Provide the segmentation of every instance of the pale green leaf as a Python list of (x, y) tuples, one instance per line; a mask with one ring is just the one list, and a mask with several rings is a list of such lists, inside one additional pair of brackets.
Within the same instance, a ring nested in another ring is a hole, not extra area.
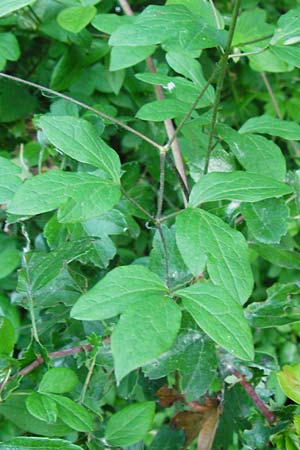
[(15, 339), (15, 335), (13, 326), (11, 322), (8, 318), (1, 316), (0, 317), (0, 358), (4, 356), (11, 356), (11, 354), (14, 348)]
[(287, 397), (291, 399), (296, 403), (300, 403), (300, 364), (298, 363), (296, 364), (283, 366), (282, 370), (277, 373), (277, 378), (281, 388)]
[(286, 162), (281, 150), (273, 141), (262, 136), (251, 134), (247, 134), (243, 135), (224, 124), (217, 124), (217, 130), (222, 139), (229, 145), (232, 152), (246, 171), (263, 175), (277, 179), (281, 181), (285, 180), (286, 170)]
[(67, 397), (59, 395), (53, 394), (48, 394), (44, 393), (47, 397), (55, 401), (57, 405), (59, 414), (59, 418), (67, 425), (74, 430), (84, 432), (88, 432), (93, 430), (93, 417), (86, 408)]
[(277, 119), (278, 118), (267, 115), (251, 118), (240, 128), (239, 132), (243, 134), (246, 133), (250, 133), (269, 134), (273, 136), (277, 136), (289, 140), (300, 140), (300, 125), (295, 122)]
[(20, 9), (26, 6), (33, 4), (36, 0), (2, 0), (0, 6), (0, 17), (4, 16)]
[(122, 25), (134, 23), (137, 17), (133, 16), (120, 15), (114, 14), (97, 14), (92, 21), (92, 25), (98, 30), (108, 34), (112, 34), (116, 29)]
[(14, 34), (7, 32), (3, 33), (0, 33), (0, 55), (5, 59), (11, 61), (16, 61), (20, 56), (20, 50), (18, 42), (16, 37)]
[(171, 348), (175, 340), (180, 327), (181, 315), (180, 309), (176, 303), (171, 299), (162, 295), (144, 294), (140, 297), (140, 301), (129, 306), (114, 329), (111, 338), (111, 345), (114, 361), (115, 371), (115, 375), (118, 382), (133, 370), (145, 364)]
[(258, 241), (265, 244), (278, 243), (280, 242), (282, 236), (286, 234), (288, 227), (289, 209), (283, 200), (279, 199), (269, 199), (254, 203), (243, 203), (241, 206), (241, 212), (246, 221), (248, 229), (251, 235)]
[(148, 103), (142, 106), (137, 113), (136, 117), (143, 120), (157, 121), (161, 121), (174, 118), (183, 115), (187, 112), (188, 108), (187, 104), (175, 99), (165, 99), (163, 100), (159, 100)]
[(289, 194), (293, 190), (287, 185), (270, 177), (266, 177), (259, 174), (250, 173), (241, 171), (233, 172), (213, 172), (202, 176), (198, 182), (194, 186), (191, 192), (189, 203), (193, 208), (204, 202), (222, 200), (234, 200), (250, 202), (255, 202), (269, 198)]
[(124, 25), (117, 28), (110, 38), (109, 44), (113, 46), (139, 46), (157, 44), (178, 37), (182, 32), (186, 32), (191, 28), (193, 35), (197, 35), (198, 44), (198, 48), (210, 48), (219, 45), (221, 41), (221, 33), (210, 25), (199, 16), (195, 16), (192, 12), (182, 5), (158, 6), (154, 5), (150, 5), (139, 15), (133, 25)]
[(93, 165), (101, 169), (115, 181), (119, 183), (120, 173), (120, 160), (118, 154), (103, 141), (99, 136), (94, 126), (85, 120), (69, 116), (54, 116), (42, 116), (39, 120), (39, 124), (48, 140), (61, 151), (67, 155), (81, 162)]
[(132, 444), (143, 439), (151, 427), (155, 412), (155, 402), (142, 402), (129, 405), (118, 412), (111, 417), (107, 424), (105, 435), (105, 439), (111, 446), (123, 446)]
[(99, 178), (97, 176), (86, 173), (75, 173), (53, 170), (33, 177), (20, 186), (9, 205), (8, 211), (13, 214), (24, 216), (30, 216), (54, 210), (59, 208), (58, 218), (60, 222), (71, 222), (83, 221), (101, 214), (113, 208), (120, 198), (120, 191), (118, 186), (112, 181)]
[(64, 29), (70, 32), (74, 33), (78, 33), (84, 29), (90, 22), (94, 17), (97, 11), (95, 7), (91, 5), (85, 6), (75, 6), (67, 8), (63, 10), (58, 14), (57, 19), (58, 24)]
[(262, 71), (269, 72), (277, 73), (288, 72), (293, 70), (294, 66), (288, 63), (279, 57), (273, 52), (269, 49), (265, 49), (257, 54), (248, 55), (247, 57), (250, 63), (250, 67), (252, 70), (262, 72)]
[(149, 56), (155, 51), (155, 46), (148, 45), (150, 46), (141, 46), (131, 47), (121, 46), (113, 47), (111, 51), (110, 66), (110, 71), (114, 71), (130, 67), (142, 61)]
[(43, 392), (60, 394), (69, 392), (73, 390), (79, 381), (77, 375), (74, 371), (69, 368), (65, 367), (58, 367), (56, 368), (51, 368), (44, 374), (42, 379), (39, 385), (39, 392)]
[(222, 288), (215, 286), (209, 282), (200, 282), (190, 287), (177, 291), (177, 294), (182, 297), (184, 306), (193, 317), (201, 329), (212, 339), (221, 346), (239, 358), (247, 360), (252, 360), (254, 356), (253, 343), (251, 332), (243, 313), (242, 307), (230, 296)]
[(9, 160), (2, 157), (0, 157), (0, 203), (6, 203), (13, 197), (14, 193), (18, 187), (22, 182), (20, 177), (21, 169), (15, 164)]
[(248, 250), (246, 242), (242, 234), (231, 227), (219, 218), (203, 210), (188, 208), (179, 215), (176, 220), (176, 239), (178, 247), (186, 264), (194, 275), (197, 276), (203, 272), (206, 265), (211, 280), (215, 284), (221, 287), (233, 298), (238, 302), (245, 303), (252, 291), (253, 279), (249, 261)]
[[(188, 9), (194, 14), (201, 16), (209, 25), (213, 27), (217, 27), (216, 20), (215, 16), (210, 4), (205, 0), (167, 0), (166, 5), (184, 5)], [(219, 23), (222, 29), (224, 26), (224, 20), (221, 14), (216, 10), (215, 10), (218, 17)]]
[(81, 450), (83, 448), (68, 441), (59, 439), (52, 439), (37, 437), (26, 437), (18, 437), (0, 444), (0, 449), (5, 450), (34, 450), (32, 449), (41, 450)]
[(86, 320), (103, 320), (118, 315), (135, 302), (143, 302), (144, 297), (155, 294), (162, 295), (166, 292), (166, 288), (160, 278), (148, 269), (142, 266), (136, 265), (126, 266), (116, 268), (111, 271), (90, 290), (82, 296), (79, 299), (72, 309), (71, 316), (77, 319)]
[(271, 42), (272, 45), (288, 45), (300, 42), (300, 9), (291, 9), (285, 14), (281, 16), (278, 21), (278, 24)]
[(26, 400), (26, 406), (29, 413), (35, 417), (47, 423), (55, 423), (57, 419), (57, 413), (58, 415), (57, 407), (55, 401), (46, 396), (42, 395), (37, 392), (33, 392), (29, 394)]
[(281, 59), (288, 64), (290, 64), (298, 68), (300, 68), (300, 49), (299, 47), (291, 46), (270, 46), (270, 51), (277, 57)]
[[(234, 46), (238, 46), (243, 43), (249, 41), (260, 39), (271, 34), (274, 30), (274, 26), (266, 23), (266, 11), (258, 8), (245, 11), (239, 16), (235, 30), (232, 45)], [(258, 47), (260, 48), (264, 46), (268, 40), (255, 43), (254, 47)], [(249, 33), (251, 29), (251, 37)]]

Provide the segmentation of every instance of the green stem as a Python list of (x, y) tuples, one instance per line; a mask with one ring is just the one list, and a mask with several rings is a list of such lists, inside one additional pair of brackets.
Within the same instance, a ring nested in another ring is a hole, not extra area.
[(170, 288), (170, 283), (169, 264), (169, 258), (167, 246), (165, 238), (160, 222), (157, 222), (156, 224), (161, 240), (164, 254), (165, 260), (165, 281), (168, 288), (169, 290)]
[(64, 99), (65, 100), (75, 104), (87, 110), (91, 111), (95, 114), (110, 121), (115, 124), (132, 133), (139, 137), (153, 146), (159, 150), (163, 148), (162, 146), (145, 135), (136, 130), (115, 118), (92, 107), (73, 98), (59, 92), (43, 86), (36, 83), (25, 80), (21, 78), (10, 75), (0, 72), (0, 77), (4, 78), (27, 85), (33, 87), (37, 89), (51, 94)]
[(238, 47), (241, 47), (256, 43), (269, 39), (274, 36), (272, 35), (274, 34), (270, 34), (263, 37), (252, 40), (245, 42), (239, 43), (234, 46)]
[(92, 358), (84, 384), (82, 390), (80, 398), (80, 403), (83, 403), (85, 399), (86, 393), (92, 376), (96, 361), (97, 354)]
[(209, 136), (208, 145), (204, 170), (204, 173), (207, 173), (211, 153), (215, 128), (217, 120), (218, 107), (219, 107), (225, 76), (228, 57), (230, 53), (232, 41), (235, 29), (239, 11), (241, 0), (235, 0), (232, 19), (230, 26), (228, 38), (225, 51), (221, 58), (219, 68), (220, 66), (219, 73), (217, 83), (216, 92), (216, 96), (213, 108), (212, 114), (212, 118)]
[(158, 194), (157, 203), (157, 209), (156, 220), (160, 221), (162, 211), (164, 195), (165, 175), (165, 160), (166, 156), (165, 152), (161, 152), (160, 155), (160, 181)]

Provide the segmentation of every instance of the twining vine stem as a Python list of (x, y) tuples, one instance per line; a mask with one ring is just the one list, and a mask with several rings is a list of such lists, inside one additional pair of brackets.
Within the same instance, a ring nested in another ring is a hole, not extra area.
[(204, 173), (207, 173), (208, 170), (210, 157), (213, 146), (214, 131), (216, 126), (218, 109), (220, 103), (223, 86), (226, 72), (226, 68), (231, 48), (234, 33), (236, 25), (240, 7), (241, 0), (235, 0), (234, 5), (232, 18), (230, 26), (228, 38), (224, 54), (221, 57), (219, 65), (219, 72), (217, 82), (216, 92), (216, 96), (215, 101), (213, 106), (212, 117), (209, 136), (208, 140), (208, 144), (206, 156), (204, 169)]
[(10, 75), (0, 72), (0, 77), (4, 78), (20, 83), (33, 87), (39, 90), (64, 99), (96, 114), (103, 118), (104, 118), (134, 134), (151, 145), (159, 150), (163, 148), (161, 145), (142, 133), (129, 126), (115, 118), (105, 113), (86, 104), (66, 95), (59, 92), (30, 81), (25, 80), (21, 78)]

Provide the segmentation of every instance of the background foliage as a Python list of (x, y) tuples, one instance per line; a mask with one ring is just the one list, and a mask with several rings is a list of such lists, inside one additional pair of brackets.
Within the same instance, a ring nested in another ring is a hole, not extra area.
[(2, 226), (0, 241), (0, 449), (90, 449), (120, 448), (126, 450), (227, 449), (300, 449), (299, 277), (300, 157), (299, 95), (300, 39), (300, 4), (293, 0), (261, 2), (255, 0), (229, 1), (185, 0), (119, 2), (112, 0), (2, 0), (0, 9), (0, 218)]

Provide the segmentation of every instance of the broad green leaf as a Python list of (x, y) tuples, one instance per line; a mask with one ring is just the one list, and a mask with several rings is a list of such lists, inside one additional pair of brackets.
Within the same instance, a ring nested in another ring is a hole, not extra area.
[(85, 6), (75, 6), (67, 8), (63, 10), (58, 14), (57, 19), (58, 24), (64, 29), (70, 32), (74, 33), (78, 33), (84, 29), (91, 21), (94, 17), (97, 11), (95, 7), (91, 5)]
[(277, 244), (270, 245), (255, 243), (251, 243), (249, 247), (256, 252), (263, 258), (275, 265), (281, 267), (289, 269), (295, 269), (300, 270), (300, 255), (298, 251), (295, 251)]
[(0, 280), (6, 277), (12, 273), (20, 264), (20, 251), (16, 247), (16, 241), (4, 233), (0, 233)]
[(4, 443), (0, 443), (0, 449), (7, 450), (31, 450), (35, 449), (40, 450), (81, 450), (83, 448), (68, 441), (59, 439), (52, 439), (36, 437), (26, 437), (18, 437), (14, 439)]
[(141, 46), (131, 47), (121, 46), (113, 47), (111, 51), (110, 66), (110, 71), (114, 71), (122, 69), (133, 66), (146, 58), (152, 54), (155, 50), (155, 46), (150, 45), (148, 46)]
[(294, 66), (298, 68), (300, 67), (300, 49), (299, 47), (291, 46), (270, 46), (270, 51), (277, 57), (281, 59), (285, 62)]
[(250, 67), (252, 70), (261, 72), (263, 71), (268, 72), (279, 73), (288, 72), (294, 69), (293, 65), (289, 64), (285, 61), (277, 56), (275, 53), (268, 49), (265, 50), (256, 54), (248, 55), (247, 57), (250, 63)]
[(84, 320), (103, 320), (117, 315), (125, 311), (132, 304), (141, 301), (143, 304), (143, 298), (154, 294), (163, 295), (166, 291), (166, 287), (159, 277), (148, 269), (142, 266), (137, 265), (119, 267), (112, 270), (90, 290), (82, 296), (79, 299), (72, 309), (70, 314), (74, 318)]
[(8, 32), (6, 33), (0, 33), (0, 58), (4, 60), (4, 64), (2, 68), (4, 68), (4, 67), (6, 60), (12, 61), (16, 61), (20, 56), (20, 50), (19, 45), (17, 39), (14, 34)]
[(185, 330), (179, 334), (174, 346), (171, 349), (160, 356), (143, 367), (143, 371), (148, 378), (153, 379), (157, 379), (162, 378), (178, 370), (181, 376), (182, 390), (186, 397), (191, 400), (202, 397), (209, 388), (211, 383), (215, 376), (217, 365), (217, 360), (213, 345), (211, 341), (207, 339), (200, 332), (193, 330)]
[(86, 173), (75, 173), (54, 170), (32, 177), (19, 187), (9, 205), (8, 212), (14, 214), (21, 216), (30, 216), (54, 210), (59, 208), (58, 220), (63, 223), (69, 223), (87, 220), (90, 218), (98, 216), (111, 209), (118, 201), (120, 197), (120, 191), (118, 186), (112, 181), (100, 178), (94, 175)]
[(289, 140), (300, 140), (300, 126), (295, 122), (277, 119), (277, 118), (267, 115), (262, 115), (262, 116), (250, 118), (240, 129), (239, 132), (243, 134), (246, 133), (250, 133), (269, 134), (273, 136), (277, 136)]
[(112, 446), (123, 446), (132, 444), (143, 439), (150, 428), (154, 419), (155, 409), (155, 403), (150, 401), (146, 402), (142, 402), (133, 404), (126, 407), (114, 414), (108, 421), (105, 433), (105, 440)]
[(204, 270), (206, 265), (211, 280), (215, 284), (221, 287), (233, 298), (238, 302), (245, 303), (252, 291), (253, 279), (249, 261), (248, 250), (246, 242), (242, 234), (236, 230), (233, 229), (221, 219), (203, 210), (188, 208), (179, 215), (176, 220), (176, 239), (178, 247), (186, 264), (195, 276), (199, 276)]
[[(27, 88), (10, 80), (0, 79), (0, 121), (6, 123), (13, 122), (26, 117), (30, 115), (34, 110), (37, 104), (37, 100), (35, 96), (30, 94)], [(14, 100), (12, 103), (11, 99), (13, 95)]]
[(25, 430), (29, 433), (36, 435), (52, 437), (65, 436), (73, 430), (66, 425), (59, 419), (57, 419), (56, 423), (46, 423), (36, 418), (29, 413), (26, 407), (26, 400), (28, 396), (24, 395), (19, 395), (13, 394), (3, 402), (0, 405), (0, 412), (5, 418), (9, 420), (20, 429)]
[[(194, 14), (201, 16), (211, 27), (216, 27), (216, 19), (214, 15), (214, 11), (212, 9), (210, 4), (205, 0), (167, 0), (166, 5), (184, 5), (188, 9)], [(224, 26), (224, 21), (222, 16), (216, 9), (216, 13), (221, 27), (222, 29)]]
[(278, 25), (275, 30), (274, 35), (271, 42), (272, 45), (288, 45), (300, 42), (300, 9), (291, 9), (285, 14), (280, 17), (278, 21)]
[(203, 175), (193, 188), (190, 195), (189, 204), (194, 207), (199, 205), (204, 202), (222, 200), (236, 200), (250, 202), (255, 202), (269, 198), (288, 194), (292, 192), (291, 188), (285, 184), (270, 177), (266, 177), (259, 174), (250, 173), (241, 171), (229, 172), (215, 172)]
[(298, 282), (283, 284), (277, 283), (267, 290), (268, 296), (266, 300), (262, 302), (256, 302), (252, 303), (247, 307), (246, 316), (253, 327), (266, 328), (270, 328), (293, 323), (300, 322), (300, 309), (299, 302), (300, 286)]
[[(185, 264), (177, 247), (175, 236), (175, 225), (168, 229), (163, 223), (162, 227), (165, 243), (167, 249), (168, 255), (169, 283), (172, 288), (177, 285), (186, 282), (191, 279), (192, 276), (189, 270)], [(166, 263), (164, 250), (159, 232), (157, 230), (154, 236), (152, 245), (153, 247), (150, 254), (149, 269), (159, 275), (164, 280), (166, 276)]]
[(109, 44), (113, 46), (139, 46), (157, 44), (161, 43), (170, 39), (179, 38), (180, 34), (187, 32), (189, 29), (193, 31), (193, 35), (197, 35), (198, 44), (198, 48), (209, 48), (214, 47), (220, 44), (223, 38), (220, 32), (206, 23), (201, 17), (196, 16), (183, 5), (158, 6), (154, 5), (150, 5), (139, 15), (133, 25), (124, 25), (117, 28), (110, 38)]
[(180, 309), (174, 301), (169, 298), (162, 295), (144, 294), (140, 297), (140, 301), (133, 304), (126, 309), (113, 331), (111, 338), (111, 346), (114, 359), (115, 375), (118, 382), (133, 370), (145, 364), (171, 348), (175, 340), (180, 327), (181, 315)]
[(183, 429), (178, 429), (176, 430), (167, 425), (163, 425), (158, 431), (150, 445), (149, 450), (161, 450), (162, 448), (165, 450), (181, 450), (183, 447), (185, 439), (185, 435)]
[(29, 394), (26, 400), (26, 406), (29, 413), (38, 419), (39, 419), (48, 423), (56, 423), (58, 413), (57, 408), (55, 401), (46, 396), (41, 394), (37, 392), (33, 392)]
[(0, 203), (7, 203), (11, 199), (19, 185), (22, 183), (20, 176), (22, 170), (18, 166), (11, 161), (5, 158), (0, 157)]
[(1, 316), (0, 317), (0, 358), (5, 356), (9, 356), (11, 355), (14, 348), (15, 339), (15, 335), (13, 326), (9, 319), (5, 317)]
[(0, 316), (6, 317), (12, 324), (14, 328), (15, 336), (16, 336), (15, 341), (17, 341), (18, 333), (19, 335), (20, 319), (20, 315), (18, 310), (16, 306), (10, 303), (10, 302), (9, 298), (4, 295), (0, 293)]
[(277, 378), (281, 388), (287, 397), (291, 399), (296, 403), (300, 403), (300, 363), (292, 365), (285, 365), (280, 372), (277, 373)]
[(129, 24), (131, 24), (135, 22), (136, 18), (135, 16), (131, 16), (112, 14), (97, 14), (92, 21), (92, 25), (98, 30), (108, 34), (112, 34), (116, 29), (122, 25)]
[(111, 148), (99, 137), (95, 127), (87, 121), (75, 117), (65, 116), (44, 116), (39, 119), (39, 123), (47, 139), (57, 148), (69, 156), (81, 162), (90, 164), (96, 166), (102, 170), (118, 183), (120, 176), (120, 162), (118, 154)]
[(89, 413), (87, 409), (82, 406), (69, 398), (60, 395), (52, 394), (48, 394), (44, 393), (47, 397), (56, 402), (59, 414), (59, 418), (67, 425), (74, 430), (84, 432), (88, 432), (93, 430), (93, 416)]
[(148, 103), (142, 106), (137, 113), (136, 117), (142, 120), (161, 121), (174, 118), (183, 115), (187, 112), (188, 106), (184, 103), (178, 100), (168, 99), (159, 100)]
[(64, 393), (71, 392), (79, 382), (77, 374), (69, 368), (63, 367), (59, 367), (55, 368), (51, 368), (44, 374), (42, 379), (39, 385), (39, 392), (53, 393), (60, 394)]
[[(272, 34), (275, 26), (266, 23), (266, 11), (258, 8), (245, 11), (239, 16), (235, 30), (232, 45), (235, 47), (245, 42), (254, 40), (259, 39), (268, 35)], [(254, 47), (258, 47), (260, 48), (264, 46), (268, 40), (266, 41), (262, 41), (255, 43)], [(251, 30), (251, 38), (249, 35), (249, 30)]]
[(246, 171), (259, 174), (277, 179), (281, 181), (285, 180), (286, 170), (286, 162), (280, 148), (272, 141), (262, 136), (251, 134), (242, 135), (224, 124), (217, 124), (217, 130), (222, 139), (230, 146), (230, 149), (239, 162), (245, 169)]
[(3, 0), (1, 1), (0, 10), (0, 17), (4, 16), (20, 9), (26, 6), (33, 4), (36, 0)]
[(251, 235), (258, 241), (265, 244), (279, 243), (282, 236), (286, 234), (288, 227), (289, 209), (283, 200), (279, 199), (269, 199), (254, 203), (243, 203), (241, 206), (241, 212), (246, 221), (248, 229)]
[[(167, 101), (174, 100), (174, 97), (181, 102), (188, 104), (185, 107), (185, 111), (181, 111), (182, 114), (187, 112), (189, 107), (188, 105), (194, 103), (201, 89), (198, 85), (182, 77), (171, 77), (162, 73), (139, 73), (135, 75), (141, 81), (155, 85), (160, 85), (168, 92), (168, 96), (172, 97), (163, 101)], [(214, 100), (214, 91), (212, 86), (210, 86), (205, 93), (197, 105), (197, 108), (201, 108), (212, 104)], [(156, 102), (145, 105), (145, 109), (149, 105), (155, 105), (158, 103)], [(202, 88), (206, 82), (206, 81), (202, 76)], [(179, 110), (180, 113), (180, 106), (178, 106)], [(143, 106), (140, 111), (144, 109)]]
[(200, 283), (202, 282), (176, 292), (183, 300), (183, 305), (192, 316), (199, 326), (206, 334), (218, 344), (239, 358), (247, 360), (252, 360), (254, 356), (253, 343), (251, 332), (247, 322), (244, 316), (242, 307), (230, 296), (222, 288), (215, 286), (209, 282)]

